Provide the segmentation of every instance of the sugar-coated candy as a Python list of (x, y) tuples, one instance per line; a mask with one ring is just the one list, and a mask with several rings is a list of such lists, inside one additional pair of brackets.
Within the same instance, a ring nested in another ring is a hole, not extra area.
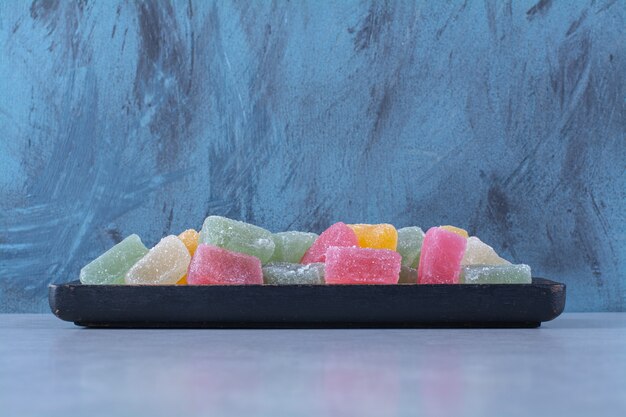
[(417, 226), (405, 227), (397, 230), (392, 224), (355, 224), (335, 223), (318, 236), (314, 233), (295, 231), (272, 233), (258, 226), (218, 216), (208, 216), (199, 232), (191, 228), (177, 235), (166, 236), (149, 251), (137, 235), (131, 235), (81, 269), (80, 279), (83, 284), (186, 285), (240, 285), (244, 284), (293, 285), (332, 284), (471, 284), (515, 284), (532, 282), (529, 265), (513, 265), (498, 255), (494, 249), (475, 236), (469, 237), (467, 231), (455, 226), (447, 225), (431, 228), (425, 233)]
[(440, 226), (441, 228), (451, 232), (453, 232), (467, 239), (469, 235), (467, 231), (461, 228), (455, 226), (449, 225), (443, 225), (445, 226)]
[(188, 250), (191, 256), (193, 256), (197, 247), (199, 243), (199, 234), (196, 230), (192, 229), (188, 229), (178, 235), (178, 237), (184, 244)]
[(398, 229), (398, 236), (397, 251), (402, 255), (402, 265), (408, 267), (417, 268), (419, 261), (422, 245), (424, 237), (424, 233), (421, 228), (415, 226)]
[[(199, 234), (196, 230), (192, 229), (188, 229), (178, 235), (178, 237), (184, 244), (187, 248), (191, 256), (193, 256), (198, 245), (199, 241)], [(180, 285), (187, 285), (186, 275), (185, 275), (175, 284)]]
[(326, 252), (325, 273), (325, 282), (328, 284), (395, 284), (398, 282), (401, 265), (401, 255), (394, 251), (382, 249), (377, 249), (354, 247), (342, 247), (330, 246)]
[(200, 234), (199, 242), (202, 244), (214, 245), (228, 250), (254, 256), (260, 259), (262, 263), (266, 263), (271, 257), (274, 251), (275, 245), (270, 232), (260, 227), (247, 223), (226, 218), (219, 216), (208, 216), (204, 222)]
[(126, 284), (139, 285), (159, 285), (176, 284), (185, 274), (190, 261), (191, 257), (187, 249), (180, 239), (174, 235), (163, 237), (159, 243), (149, 250), (147, 254), (131, 267), (125, 276), (125, 280)]
[(354, 224), (352, 225), (348, 225), (355, 233), (357, 237), (359, 247), (366, 248), (396, 250), (397, 246), (398, 234), (394, 226), (390, 224)]
[(413, 268), (406, 266), (403, 265), (400, 270), (399, 279), (398, 283), (401, 284), (417, 284), (417, 270)]
[(472, 236), (467, 239), (467, 245), (465, 253), (461, 263), (463, 265), (510, 265), (510, 262), (498, 256), (494, 249), (480, 240), (479, 238)]
[(317, 234), (313, 233), (294, 231), (275, 233), (272, 236), (275, 246), (274, 253), (268, 262), (276, 262), (299, 263), (305, 253), (311, 246), (318, 236)]
[(471, 265), (462, 267), (460, 282), (466, 284), (530, 284), (532, 281), (531, 274), (531, 270), (529, 266), (524, 264), (510, 265)]
[(264, 283), (271, 285), (299, 285), (324, 284), (324, 263), (314, 263), (306, 264), (279, 262), (277, 263), (269, 263), (262, 267)]
[(433, 227), (426, 232), (423, 242), (418, 270), (418, 283), (423, 284), (455, 284), (459, 283), (459, 279), (461, 263), (466, 247), (467, 239), (456, 233), (452, 232), (440, 227)]
[(148, 250), (142, 242), (138, 235), (132, 234), (105, 252), (97, 258), (82, 268), (80, 272), (80, 280), (82, 284), (95, 285), (100, 285), (123, 284), (125, 275), (132, 266), (140, 259), (148, 253)]
[(320, 235), (306, 252), (300, 262), (304, 264), (310, 263), (325, 262), (327, 249), (332, 246), (346, 246), (344, 247), (358, 246), (358, 242), (357, 237), (354, 231), (344, 223), (340, 222), (334, 224), (327, 229)]
[(258, 257), (225, 249), (214, 245), (200, 244), (197, 249), (191, 261), (187, 274), (187, 279), (188, 285), (236, 285), (259, 284), (263, 284), (263, 276), (261, 262)]

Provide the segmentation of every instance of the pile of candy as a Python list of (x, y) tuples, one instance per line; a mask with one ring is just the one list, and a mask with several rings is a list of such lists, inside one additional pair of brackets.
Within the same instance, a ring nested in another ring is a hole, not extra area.
[(234, 285), (257, 284), (279, 285), (300, 284), (508, 284), (532, 282), (529, 265), (514, 265), (498, 256), (493, 249), (476, 237), (469, 237), (465, 230), (452, 226), (432, 227), (425, 233), (418, 227), (406, 227), (398, 230), (390, 224), (365, 224), (347, 225), (340, 222), (332, 225), (319, 236), (313, 233), (293, 231), (273, 233), (254, 225), (218, 216), (209, 216), (205, 220), (200, 233), (191, 229), (180, 234), (167, 236), (151, 249), (147, 249), (137, 235), (129, 236), (83, 268), (79, 280), (84, 284), (183, 285)]

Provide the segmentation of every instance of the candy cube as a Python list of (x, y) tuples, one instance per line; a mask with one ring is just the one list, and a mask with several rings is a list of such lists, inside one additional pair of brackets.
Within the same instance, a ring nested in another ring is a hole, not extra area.
[(184, 244), (187, 248), (191, 256), (193, 256), (197, 247), (199, 243), (199, 234), (196, 230), (192, 229), (188, 229), (177, 236)]
[(417, 270), (413, 268), (404, 265), (401, 267), (398, 284), (417, 284)]
[(139, 260), (148, 253), (148, 249), (144, 245), (138, 235), (132, 234), (111, 248), (94, 260), (82, 268), (80, 272), (80, 279), (81, 283), (91, 285), (99, 285), (124, 284), (124, 277), (130, 268)]
[(181, 240), (176, 235), (170, 235), (165, 237), (156, 245), (142, 258), (132, 266), (125, 276), (125, 280), (126, 284), (139, 285), (161, 285), (176, 284), (185, 274), (191, 259), (189, 252)]
[(467, 239), (456, 233), (452, 232), (440, 227), (435, 227), (428, 230), (424, 237), (418, 270), (418, 283), (423, 284), (455, 284), (459, 283), (459, 279), (461, 263), (466, 247)]
[(354, 231), (344, 223), (339, 222), (334, 224), (327, 229), (318, 237), (310, 248), (306, 252), (300, 262), (304, 264), (321, 262), (325, 262), (327, 249), (332, 246), (342, 246), (349, 247), (358, 245), (357, 237)]
[(263, 267), (263, 275), (264, 283), (271, 285), (299, 285), (324, 284), (324, 263), (301, 264), (297, 263), (282, 263), (269, 263)]
[(201, 230), (199, 239), (200, 243), (216, 246), (232, 251), (254, 256), (260, 259), (262, 263), (266, 263), (271, 257), (274, 251), (275, 245), (272, 239), (272, 235), (269, 231), (257, 226), (243, 222), (234, 220), (219, 216), (210, 216), (205, 219)]
[(531, 270), (529, 266), (524, 264), (513, 265), (474, 265), (462, 267), (460, 282), (466, 284), (530, 284), (532, 281), (531, 274)]
[(276, 233), (272, 235), (275, 246), (274, 253), (268, 262), (276, 262), (299, 263), (305, 253), (311, 246), (318, 236), (317, 234), (297, 231), (289, 231), (287, 232)]
[(440, 228), (441, 228), (448, 231), (453, 232), (467, 239), (469, 235), (467, 231), (461, 228), (449, 225), (440, 226)]
[(333, 247), (328, 248), (326, 253), (325, 274), (325, 282), (328, 284), (394, 284), (398, 283), (401, 264), (401, 255), (394, 251), (382, 249), (377, 249), (353, 247)]
[(419, 261), (423, 239), (424, 239), (424, 233), (421, 228), (413, 226), (414, 227), (406, 227), (398, 230), (398, 235), (397, 252), (401, 254), (402, 258), (402, 265), (408, 267), (417, 268)]
[(196, 250), (195, 254), (189, 266), (187, 274), (187, 281), (189, 285), (236, 285), (259, 284), (263, 284), (263, 276), (261, 262), (258, 257), (232, 251), (228, 250), (212, 245), (200, 244)]
[(348, 225), (355, 233), (357, 237), (359, 247), (366, 248), (380, 249), (397, 250), (398, 234), (394, 226), (390, 224), (355, 224), (353, 225)]
[(498, 256), (494, 249), (490, 246), (482, 242), (479, 238), (472, 236), (467, 239), (467, 245), (465, 253), (461, 263), (463, 265), (510, 265), (510, 262)]

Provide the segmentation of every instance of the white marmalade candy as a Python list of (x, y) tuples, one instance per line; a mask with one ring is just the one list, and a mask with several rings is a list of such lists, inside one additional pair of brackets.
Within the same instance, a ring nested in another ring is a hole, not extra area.
[(494, 249), (480, 240), (479, 238), (472, 236), (467, 239), (467, 244), (465, 253), (460, 265), (510, 265), (510, 262), (498, 256)]
[(467, 284), (532, 284), (531, 267), (522, 263), (517, 265), (481, 265), (463, 266), (461, 272), (460, 283)]
[(156, 245), (128, 271), (125, 277), (126, 284), (143, 285), (162, 285), (175, 284), (186, 274), (191, 258), (190, 254), (183, 242), (177, 236), (171, 235), (165, 237)]

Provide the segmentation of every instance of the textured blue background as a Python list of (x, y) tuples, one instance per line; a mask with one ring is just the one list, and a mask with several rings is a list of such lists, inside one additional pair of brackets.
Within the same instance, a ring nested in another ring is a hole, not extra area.
[(530, 263), (535, 273), (568, 283), (568, 310), (624, 310), (626, 305), (626, 72), (625, 1), (559, 1), (347, 2), (191, 1), (167, 2), (1, 1), (0, 9), (0, 311), (47, 311), (46, 287), (49, 282), (75, 279), (81, 266), (130, 233), (137, 232), (149, 246), (165, 235), (200, 225), (206, 215), (214, 213), (247, 220), (276, 231), (291, 229), (320, 231), (333, 222), (393, 222), (396, 226), (454, 224), (466, 227), (514, 261)]

